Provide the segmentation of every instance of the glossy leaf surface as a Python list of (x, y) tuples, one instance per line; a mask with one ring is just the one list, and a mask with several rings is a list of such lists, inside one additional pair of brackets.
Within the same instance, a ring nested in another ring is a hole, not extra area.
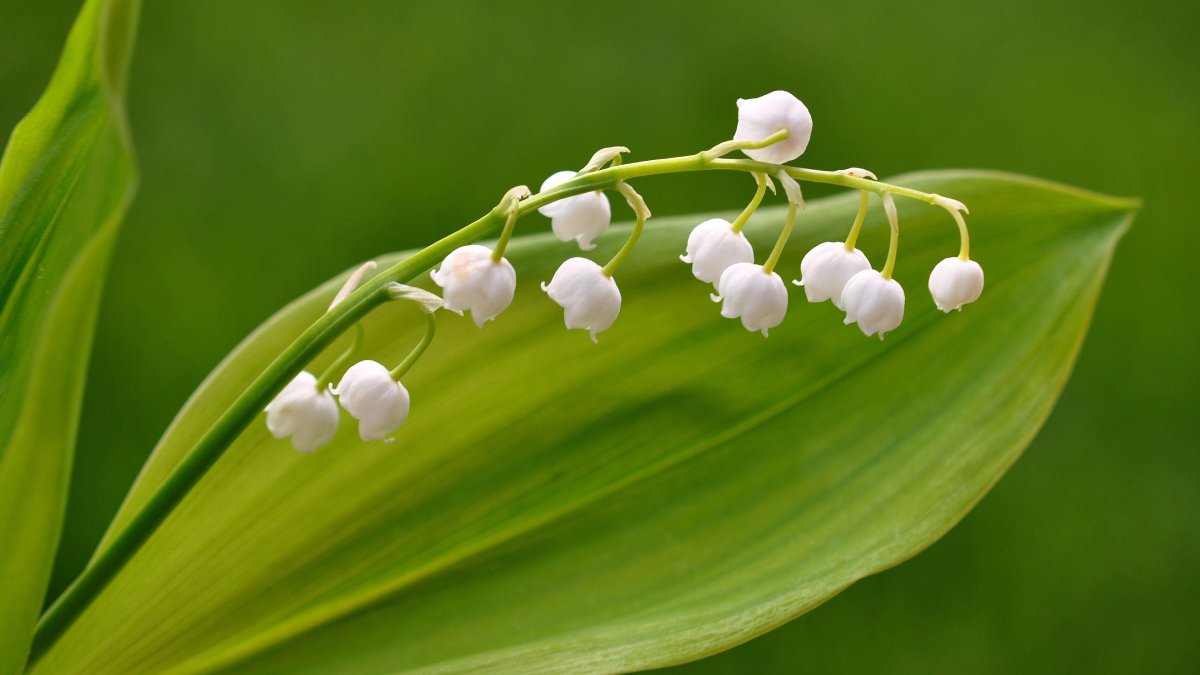
[(0, 673), (17, 672), (24, 664), (33, 627), (41, 608), (61, 530), (86, 369), (109, 255), (136, 179), (123, 116), (124, 81), (137, 15), (136, 1), (92, 0), (85, 5), (70, 35), (58, 67), (43, 97), (13, 132), (0, 165)]

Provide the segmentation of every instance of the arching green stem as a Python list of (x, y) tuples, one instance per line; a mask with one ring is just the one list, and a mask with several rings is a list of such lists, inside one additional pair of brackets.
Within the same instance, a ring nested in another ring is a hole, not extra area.
[(420, 358), (429, 346), (433, 339), (436, 332), (436, 312), (431, 312), (427, 314), (427, 321), (426, 330), (420, 341), (412, 351), (407, 355), (403, 361), (390, 371), (393, 380), (399, 381), (413, 366)]
[(319, 391), (324, 391), (327, 386), (332, 383), (335, 377), (342, 373), (361, 348), (365, 338), (365, 330), (361, 322), (355, 324), (355, 333), (352, 344), (336, 359), (326, 369), (317, 380), (316, 387)]
[(758, 185), (754, 196), (751, 201), (733, 222), (731, 225), (731, 230), (736, 233), (743, 229), (750, 218), (756, 211), (764, 198), (768, 183), (767, 175), (763, 173), (753, 173)]
[(772, 273), (781, 256), (793, 228), (797, 215), (799, 205), (795, 202), (789, 202), (789, 206), (785, 224), (769, 257), (763, 267), (764, 271), (768, 273)]
[(868, 208), (869, 202), (869, 192), (863, 189), (860, 193), (860, 205), (848, 237), (845, 241), (845, 249), (852, 252), (856, 247), (857, 240), (864, 222)]

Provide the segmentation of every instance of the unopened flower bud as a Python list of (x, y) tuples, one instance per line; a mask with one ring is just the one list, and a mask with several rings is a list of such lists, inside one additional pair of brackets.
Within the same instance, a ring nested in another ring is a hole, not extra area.
[(382, 439), (397, 430), (408, 418), (410, 407), (410, 396), (405, 387), (392, 379), (391, 374), (385, 366), (373, 360), (365, 360), (349, 367), (334, 391), (344, 409), (359, 422), (359, 434), (363, 441)]
[(869, 269), (856, 273), (846, 284), (842, 293), (843, 308), (846, 312), (845, 324), (857, 323), (864, 334), (869, 336), (877, 333), (882, 340), (886, 333), (896, 328), (902, 321), (905, 301), (904, 292), (900, 284), (893, 279), (884, 278), (882, 274), (874, 270)]
[(843, 309), (843, 290), (849, 279), (859, 272), (871, 269), (871, 265), (863, 252), (858, 249), (847, 250), (843, 242), (824, 242), (811, 249), (801, 261), (801, 279), (792, 283), (804, 287), (808, 302), (822, 302), (829, 299), (838, 309)]
[(698, 279), (716, 286), (723, 272), (733, 264), (752, 262), (754, 255), (752, 246), (743, 233), (733, 231), (731, 223), (723, 219), (715, 218), (703, 222), (694, 228), (688, 238), (685, 255), (679, 257), (683, 262), (691, 264), (693, 275)]
[(474, 321), (480, 328), (487, 321), (492, 319), (509, 306), (514, 296), (516, 284), (515, 270), (507, 259), (494, 260), (492, 250), (484, 246), (473, 244), (454, 249), (444, 260), (439, 268), (432, 271), (431, 275), (435, 283), (444, 289), (444, 304), (446, 309), (459, 313), (469, 310)]
[(711, 297), (716, 302), (722, 302), (721, 315), (727, 318), (740, 318), (744, 327), (751, 331), (761, 331), (764, 336), (768, 336), (768, 331), (782, 322), (787, 310), (788, 298), (786, 287), (779, 275), (773, 272), (768, 273), (761, 265), (743, 262), (734, 264), (725, 270), (718, 281), (718, 294)]
[(339, 415), (336, 402), (328, 392), (317, 389), (317, 377), (306, 371), (301, 371), (266, 407), (268, 431), (277, 439), (290, 437), (296, 451), (307, 453), (327, 444), (333, 439), (337, 429)]
[[(600, 191), (592, 191), (559, 200), (538, 208), (541, 214), (550, 218), (553, 232), (559, 240), (566, 242), (573, 239), (577, 241), (581, 250), (590, 250), (596, 248), (592, 241), (607, 229), (611, 221), (611, 206), (606, 196)], [(560, 171), (547, 178), (542, 185), (540, 191), (545, 192), (576, 177), (576, 173), (571, 171)]]
[(961, 310), (963, 305), (973, 302), (979, 298), (984, 285), (984, 274), (980, 265), (972, 260), (963, 260), (957, 257), (941, 260), (932, 270), (929, 280), (929, 289), (937, 307), (944, 312), (955, 310)]
[(804, 153), (809, 142), (813, 124), (811, 116), (805, 105), (793, 95), (784, 91), (774, 91), (758, 98), (738, 100), (738, 123), (733, 140), (762, 140), (785, 128), (789, 133), (788, 138), (764, 148), (743, 150), (744, 154), (755, 160), (776, 164), (781, 164), (792, 161)]
[(603, 272), (602, 267), (590, 260), (578, 256), (565, 261), (554, 274), (549, 284), (542, 283), (541, 287), (551, 299), (564, 308), (565, 325), (569, 329), (587, 329), (592, 340), (596, 342), (596, 335), (610, 327), (618, 316), (621, 305), (621, 295), (615, 281)]

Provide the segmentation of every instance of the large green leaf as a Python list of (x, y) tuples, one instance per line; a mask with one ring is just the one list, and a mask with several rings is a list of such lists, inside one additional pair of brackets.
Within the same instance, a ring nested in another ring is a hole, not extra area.
[[(521, 280), (513, 307), (481, 332), (468, 320), (446, 317), (436, 343), (406, 381), (414, 399), (413, 415), (393, 444), (363, 444), (345, 418), (334, 446), (300, 456), (258, 424), (246, 431), (34, 667), (46, 673), (237, 670), (251, 672), (533, 671), (624, 670), (686, 661), (733, 646), (809, 610), (856, 580), (901, 562), (927, 546), (960, 519), (1019, 455), (1050, 411), (1081, 343), (1115, 243), (1129, 222), (1131, 204), (1040, 181), (985, 172), (911, 174), (896, 182), (961, 198), (972, 207), (973, 250), (989, 276), (981, 301), (948, 317), (936, 311), (923, 286), (933, 263), (958, 251), (954, 225), (941, 209), (902, 203), (903, 236), (898, 276), (908, 292), (908, 317), (885, 342), (865, 338), (828, 304), (809, 306), (795, 288), (789, 317), (767, 340), (719, 317), (708, 291), (676, 258), (696, 217), (656, 220), (617, 278), (626, 301), (621, 316), (595, 347), (583, 333), (563, 330), (561, 311), (536, 288), (573, 249), (544, 235), (520, 239), (510, 251)], [(208, 378), (170, 427), (113, 524), (121, 529), (234, 396), (326, 306), (340, 280), (333, 280), (288, 307), (261, 327)], [(856, 194), (811, 203), (783, 260), (792, 272), (807, 246), (845, 234), (857, 202)], [(387, 306), (368, 319), (368, 355), (392, 364), (417, 340), (423, 322), (412, 308)], [(747, 232), (763, 253), (780, 225), (780, 210), (756, 215)], [(879, 262), (887, 240), (882, 212), (871, 212), (861, 245)], [(620, 227), (603, 238), (597, 259), (612, 253), (628, 232)]]
[(0, 169), (0, 540), (0, 673), (20, 671), (25, 661), (32, 629), (40, 611), (61, 529), (84, 380), (99, 298), (113, 241), (132, 192), (135, 178), (123, 111), (124, 80), (137, 16), (137, 2), (92, 0), (86, 4), (69, 36), (62, 58), (43, 97), (12, 133)]

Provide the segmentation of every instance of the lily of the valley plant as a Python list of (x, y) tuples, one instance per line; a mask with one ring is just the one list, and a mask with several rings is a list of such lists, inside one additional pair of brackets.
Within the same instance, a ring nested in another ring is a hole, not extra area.
[[(928, 285), (936, 306), (947, 313), (979, 298), (983, 285), (983, 269), (970, 258), (965, 205), (953, 199), (878, 181), (872, 173), (860, 168), (826, 171), (789, 166), (808, 147), (813, 123), (807, 107), (791, 93), (775, 91), (755, 99), (738, 100), (738, 122), (732, 139), (692, 155), (623, 164), (624, 146), (601, 149), (578, 171), (559, 171), (545, 180), (537, 194), (522, 185), (512, 189), (483, 217), (428, 248), (372, 276), (374, 261), (361, 266), (334, 297), (327, 312), (278, 358), (206, 434), (189, 460), (156, 495), (159, 508), (141, 511), (47, 612), (38, 628), (38, 644), (47, 644), (71, 624), (83, 600), (104, 586), (128, 553), (138, 548), (230, 443), (264, 408), (253, 404), (265, 393), (275, 396), (265, 407), (265, 424), (275, 438), (289, 438), (296, 451), (312, 452), (333, 440), (341, 410), (356, 420), (362, 441), (390, 440), (410, 416), (410, 395), (402, 380), (434, 340), (438, 309), (467, 313), (480, 328), (500, 316), (513, 300), (518, 272), (504, 254), (520, 217), (535, 210), (549, 218), (554, 235), (587, 253), (612, 221), (607, 191), (618, 193), (633, 211), (635, 224), (626, 243), (607, 262), (569, 256), (541, 287), (551, 301), (562, 307), (566, 328), (586, 330), (593, 341), (616, 321), (624, 301), (616, 279), (621, 266), (633, 253), (652, 213), (631, 182), (645, 176), (715, 170), (747, 173), (757, 185), (749, 204), (733, 222), (714, 218), (699, 223), (680, 246), (695, 278), (712, 286), (723, 317), (740, 319), (745, 329), (766, 334), (785, 320), (790, 290), (776, 269), (790, 263), (809, 302), (830, 301), (867, 335), (883, 336), (901, 325), (906, 297), (894, 278), (900, 233), (894, 197), (912, 198), (945, 209), (959, 228), (960, 250), (933, 268)], [(800, 182), (825, 183), (859, 190), (862, 198), (844, 241), (818, 243), (800, 261), (786, 262), (781, 257), (804, 208)], [(360, 354), (364, 331), (361, 320), (374, 309), (391, 300), (414, 302), (426, 312), (426, 334), (398, 364), (381, 363)], [(781, 184), (789, 211), (773, 248), (761, 258), (742, 231), (775, 183)], [(890, 227), (890, 241), (885, 263), (877, 270), (856, 246), (872, 193), (882, 201)], [(355, 331), (354, 344), (319, 375), (301, 367), (349, 329)], [(427, 269), (444, 297), (400, 283)], [(499, 230), (499, 238), (492, 248), (475, 242)], [(449, 243), (456, 247), (440, 261), (433, 256)], [(747, 158), (728, 157), (738, 151)]]
[[(951, 528), (1018, 458), (1052, 409), (1082, 343), (1112, 254), (1138, 203), (1022, 176), (962, 170), (927, 171), (884, 184), (866, 169), (816, 170), (789, 165), (808, 148), (813, 124), (808, 108), (786, 91), (741, 101), (730, 139), (695, 154), (630, 163), (626, 147), (603, 148), (579, 169), (513, 188), (476, 221), (415, 252), (380, 255), (286, 305), (230, 352), (197, 389), (164, 433), (81, 573), (46, 604), (64, 526), (71, 480), (91, 481), (98, 456), (76, 463), (75, 448), (98, 441), (78, 432), (93, 332), (113, 245), (138, 180), (124, 92), (139, 10), (139, 0), (86, 0), (47, 91), (13, 132), (0, 163), (0, 662), (0, 673), (415, 672), (628, 672), (681, 663), (733, 647), (812, 609), (854, 582), (914, 556)], [(651, 219), (641, 178), (704, 171), (739, 173), (749, 204), (729, 218), (690, 215)], [(989, 290), (977, 312), (941, 317), (981, 298), (984, 270), (970, 258), (965, 205), (938, 192), (970, 202), (977, 247), (987, 251)], [(848, 187), (846, 194), (805, 204), (802, 183)], [(612, 228), (614, 197), (632, 222)], [(905, 298), (925, 280), (933, 300)], [(898, 264), (900, 215), (906, 227), (904, 262)], [(902, 198), (932, 206), (896, 211)], [(94, 391), (119, 392), (120, 383), (101, 381)], [(817, 307), (787, 309), (800, 294)]]

